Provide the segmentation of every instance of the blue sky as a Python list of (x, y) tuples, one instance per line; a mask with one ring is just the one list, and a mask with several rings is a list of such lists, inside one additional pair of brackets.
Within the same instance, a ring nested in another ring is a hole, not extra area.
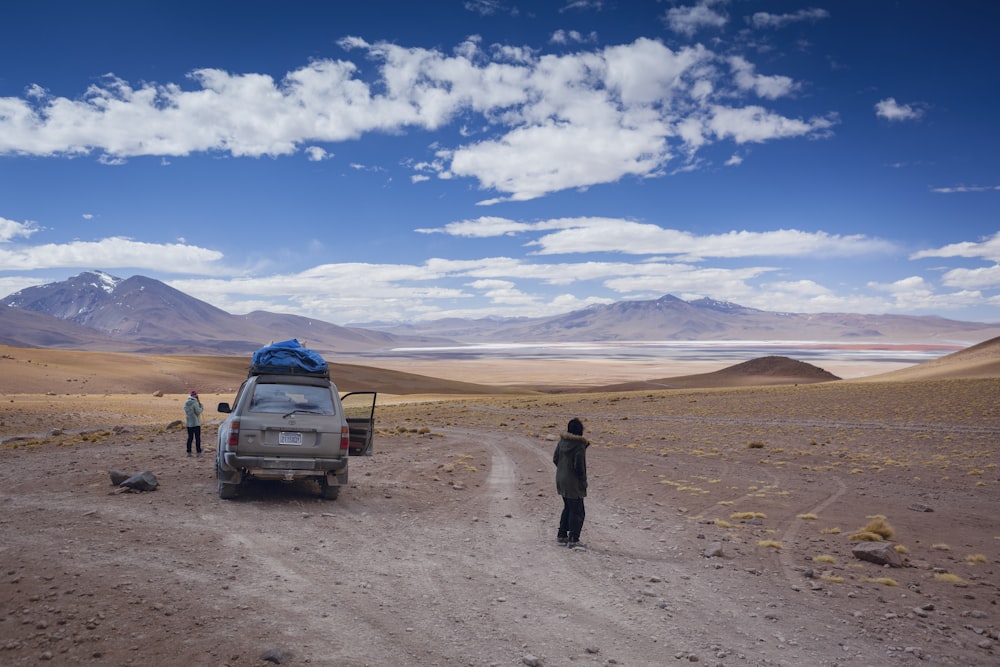
[(770, 311), (925, 314), (987, 322), (1000, 322), (1000, 99), (1000, 5), (991, 2), (692, 0), (669, 2), (622, 0), (369, 2), (37, 2), (0, 5), (0, 295), (97, 268), (117, 276), (147, 275), (236, 314), (262, 309), (345, 323), (449, 317), (543, 316), (601, 303), (663, 296), (710, 297)]

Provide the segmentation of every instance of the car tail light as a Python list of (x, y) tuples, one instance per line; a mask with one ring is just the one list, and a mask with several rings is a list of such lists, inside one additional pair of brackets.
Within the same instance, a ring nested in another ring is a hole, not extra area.
[(346, 452), (348, 450), (350, 441), (350, 431), (348, 425), (343, 425), (341, 433), (341, 443), (340, 448), (342, 452)]
[(237, 448), (239, 437), (240, 422), (238, 421), (231, 422), (231, 426), (227, 442), (227, 445), (230, 450), (234, 450)]

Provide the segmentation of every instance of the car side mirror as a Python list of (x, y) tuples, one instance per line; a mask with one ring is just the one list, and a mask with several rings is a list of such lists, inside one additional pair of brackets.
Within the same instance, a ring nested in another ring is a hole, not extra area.
[(217, 408), (218, 412), (223, 413), (231, 413), (231, 409), (230, 405), (226, 402), (220, 402)]

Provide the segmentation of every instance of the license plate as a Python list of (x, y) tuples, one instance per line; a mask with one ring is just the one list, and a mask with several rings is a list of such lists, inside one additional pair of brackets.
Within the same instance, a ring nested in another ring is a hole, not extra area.
[(302, 433), (298, 432), (283, 432), (279, 432), (279, 437), (278, 441), (280, 445), (301, 445), (303, 440), (302, 437)]

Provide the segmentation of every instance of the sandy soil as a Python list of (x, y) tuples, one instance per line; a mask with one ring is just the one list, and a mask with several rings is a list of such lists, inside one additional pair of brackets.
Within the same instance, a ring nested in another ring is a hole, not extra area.
[[(314, 485), (256, 483), (235, 502), (217, 499), (211, 458), (184, 458), (184, 431), (167, 425), (182, 415), (180, 393), (156, 397), (144, 391), (101, 394), (4, 394), (0, 403), (0, 665), (524, 665), (996, 665), (1000, 651), (1000, 451), (1000, 379), (990, 379), (488, 397), (389, 397), (378, 406), (376, 456), (352, 460), (351, 485), (336, 501), (321, 501)], [(558, 547), (554, 538), (560, 502), (555, 495), (551, 456), (557, 435), (573, 415), (586, 422), (591, 480), (582, 550)], [(851, 536), (879, 514), (886, 517), (906, 566), (888, 569), (853, 557)], [(112, 493), (109, 469), (155, 472), (161, 487), (150, 493)], [(213, 444), (215, 416), (210, 408), (205, 441)], [(202, 392), (209, 407), (230, 394)]]

